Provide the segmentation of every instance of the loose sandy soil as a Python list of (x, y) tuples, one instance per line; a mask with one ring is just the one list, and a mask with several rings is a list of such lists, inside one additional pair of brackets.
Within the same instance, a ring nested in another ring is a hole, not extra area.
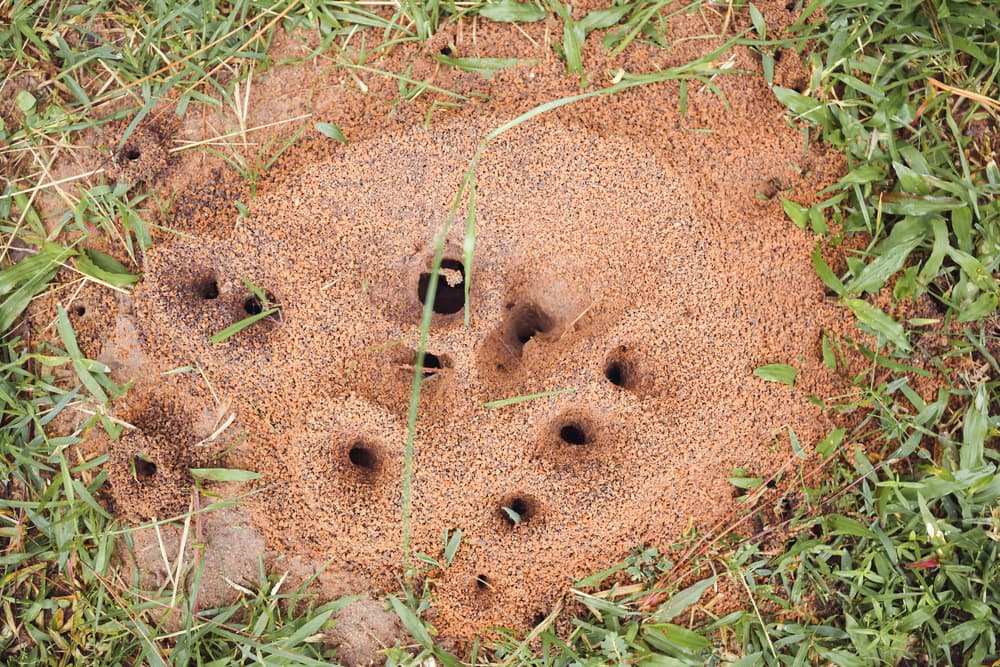
[[(805, 142), (764, 83), (755, 52), (738, 47), (717, 64), (758, 74), (726, 74), (714, 78), (726, 101), (693, 82), (683, 115), (678, 83), (661, 84), (567, 106), (512, 130), (488, 148), (477, 174), (476, 248), (470, 275), (470, 327), (461, 322), (464, 218), (448, 235), (444, 267), (454, 270), (440, 289), (428, 347), (438, 365), (428, 371), (419, 412), (413, 492), (415, 550), (439, 557), (444, 529), (462, 529), (463, 541), (451, 568), (436, 574), (432, 620), (445, 641), (461, 646), (493, 625), (523, 629), (564, 595), (573, 580), (622, 560), (636, 544), (668, 545), (692, 527), (704, 530), (739, 510), (728, 478), (736, 467), (767, 477), (791, 459), (788, 430), (809, 444), (826, 435), (833, 424), (808, 398), (840, 395), (846, 378), (822, 366), (821, 334), (854, 331), (848, 316), (827, 296), (809, 261), (816, 240), (784, 219), (780, 196), (805, 203), (840, 174), (841, 162)], [(333, 51), (304, 64), (277, 66), (253, 77), (246, 117), (192, 112), (176, 121), (168, 104), (157, 110), (115, 158), (101, 157), (110, 174), (152, 191), (163, 205), (157, 244), (146, 254), (142, 281), (131, 295), (116, 295), (94, 285), (60, 294), (86, 351), (135, 385), (113, 410), (134, 427), (115, 443), (94, 434), (88, 445), (110, 452), (110, 499), (118, 516), (136, 524), (181, 513), (217, 499), (193, 493), (190, 467), (229, 467), (261, 472), (260, 482), (212, 488), (224, 498), (254, 492), (224, 519), (196, 520), (215, 577), (201, 607), (239, 593), (221, 580), (255, 579), (258, 554), (276, 572), (293, 571), (289, 586), (322, 566), (321, 595), (395, 592), (401, 575), (400, 477), (422, 294), (434, 247), (474, 148), (489, 130), (540, 103), (581, 91), (550, 49), (562, 26), (553, 19), (521, 27), (467, 20), (436, 37), (432, 50), (406, 44), (365, 63), (464, 94), (485, 93), (456, 110), (433, 105), (449, 98), (429, 90), (412, 102), (399, 102), (396, 80), (347, 68)], [(671, 19), (668, 50), (637, 44), (613, 61), (602, 55), (599, 33), (588, 39), (585, 57), (597, 86), (616, 68), (645, 73), (686, 62), (722, 42), (692, 37), (741, 28), (741, 19), (708, 10)], [(272, 136), (280, 140), (304, 125), (305, 133), (258, 182), (252, 201), (248, 183), (211, 153), (176, 148), (224, 135), (250, 161)], [(526, 61), (486, 79), (440, 66), (433, 56), (446, 47), (460, 57), (518, 57)], [(216, 346), (208, 337), (259, 308), (243, 281), (265, 290), (281, 311)], [(156, 536), (140, 530), (138, 563), (150, 587), (170, 583)], [(350, 644), (370, 632), (391, 643), (399, 631), (367, 602)], [(795, 51), (780, 51), (776, 79), (786, 87), (807, 86), (807, 73)], [(794, 388), (759, 379), (754, 368), (784, 362), (800, 370)], [(298, 36), (280, 35), (274, 46), (275, 61), (304, 56), (311, 46)], [(776, 35), (795, 18), (782, 2), (758, 3)], [(488, 401), (563, 388), (574, 391), (494, 410)], [(312, 123), (335, 122), (350, 140), (346, 147), (320, 135)], [(52, 320), (50, 305), (40, 304), (31, 315), (43, 328)], [(239, 131), (305, 115), (309, 118), (241, 135)], [(233, 200), (249, 205), (250, 217), (239, 218)], [(522, 524), (513, 526), (503, 508), (517, 509)], [(377, 640), (349, 660), (366, 661)], [(94, 141), (113, 146), (114, 131)]]

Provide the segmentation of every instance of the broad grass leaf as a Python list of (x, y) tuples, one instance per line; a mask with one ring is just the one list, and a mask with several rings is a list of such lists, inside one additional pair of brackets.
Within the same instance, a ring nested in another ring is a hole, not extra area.
[(814, 648), (817, 654), (829, 661), (829, 664), (837, 665), (839, 667), (870, 667), (870, 662), (851, 653), (842, 650), (828, 649), (817, 643)]
[(880, 309), (861, 299), (849, 298), (843, 300), (844, 305), (854, 313), (859, 322), (863, 327), (890, 342), (903, 351), (910, 351), (911, 347), (905, 335), (903, 327), (892, 318)]
[(971, 252), (974, 246), (973, 233), (972, 211), (966, 206), (962, 206), (951, 210), (951, 223), (952, 230), (958, 242), (958, 248), (966, 252)]
[(547, 15), (547, 11), (529, 2), (519, 2), (515, 0), (502, 0), (497, 3), (487, 4), (479, 10), (479, 15), (494, 21), (517, 23), (528, 23), (543, 20)]
[(570, 387), (561, 389), (500, 399), (484, 403), (483, 407), (487, 409), (495, 409), (509, 406), (524, 402), (576, 392), (577, 387)]
[(446, 565), (450, 565), (454, 559), (460, 545), (463, 533), (461, 529), (457, 529), (446, 542), (444, 557)]
[(960, 645), (987, 633), (997, 631), (996, 627), (986, 620), (970, 620), (955, 626), (946, 632), (942, 638), (942, 643), (946, 645)]
[(325, 136), (344, 144), (348, 143), (346, 138), (338, 126), (332, 123), (324, 122), (316, 122), (314, 125), (315, 129)]
[(876, 181), (882, 180), (885, 176), (884, 170), (874, 165), (866, 164), (851, 169), (845, 176), (841, 178), (837, 185), (841, 187), (849, 185), (864, 185)]
[(698, 633), (678, 625), (670, 623), (648, 625), (643, 637), (652, 647), (665, 652), (676, 652), (677, 649), (697, 653), (709, 647), (710, 643), (705, 637)]
[(400, 619), (404, 626), (418, 643), (425, 648), (429, 649), (433, 649), (433, 640), (423, 623), (411, 609), (395, 596), (391, 595), (388, 598), (394, 611)]
[(767, 381), (782, 383), (792, 387), (799, 371), (790, 365), (777, 363), (763, 366), (754, 369), (753, 374), (758, 377)]
[(984, 466), (984, 446), (989, 429), (988, 398), (985, 384), (981, 384), (977, 387), (975, 395), (965, 415), (963, 427), (963, 442), (960, 453), (960, 465), (965, 470), (971, 470)]
[(76, 267), (80, 272), (97, 280), (118, 287), (125, 287), (139, 281), (139, 276), (131, 273), (122, 265), (109, 255), (88, 249), (85, 253), (77, 256), (74, 261)]
[(655, 612), (652, 617), (656, 622), (667, 622), (678, 616), (691, 606), (699, 601), (701, 597), (716, 581), (716, 577), (712, 576), (696, 583), (676, 593)]
[(892, 165), (902, 191), (915, 194), (924, 195), (928, 195), (932, 190), (927, 177), (917, 172), (905, 165), (899, 162), (893, 161)]
[(819, 243), (817, 243), (812, 254), (812, 263), (817, 274), (827, 287), (833, 291), (839, 296), (846, 296), (847, 290), (842, 282), (825, 261), (822, 257)]
[(603, 581), (612, 575), (624, 569), (629, 565), (624, 561), (612, 567), (593, 574), (576, 581), (575, 587), (580, 588), (588, 588), (597, 586)]
[(930, 222), (933, 241), (931, 252), (921, 267), (917, 283), (925, 285), (931, 283), (940, 271), (944, 259), (950, 247), (950, 235), (948, 229), (947, 221), (942, 216), (934, 216)]
[(659, 654), (655, 654), (643, 658), (638, 664), (639, 667), (690, 667), (690, 663), (678, 659), (673, 657)]
[(281, 642), (288, 648), (294, 648), (316, 634), (325, 625), (336, 610), (336, 608), (330, 608), (311, 619), (298, 628), (288, 639)]
[(633, 8), (631, 4), (625, 4), (618, 6), (613, 6), (609, 8), (596, 10), (592, 11), (577, 23), (578, 28), (583, 32), (584, 38), (594, 30), (608, 28), (620, 22), (629, 11)]
[(44, 290), (60, 266), (74, 251), (53, 245), (46, 248), (33, 257), (29, 257), (14, 265), (0, 270), (0, 296), (7, 295), (0, 304), (0, 333), (7, 333), (35, 296)]
[(759, 487), (763, 482), (763, 477), (741, 477), (735, 476), (727, 478), (727, 481), (734, 486), (741, 489), (751, 489)]
[(878, 537), (871, 530), (856, 520), (842, 515), (830, 515), (827, 518), (832, 534), (842, 534), (875, 539)]
[(923, 220), (916, 218), (907, 218), (894, 226), (889, 236), (877, 245), (874, 251), (876, 258), (871, 262), (852, 280), (846, 286), (848, 291), (854, 294), (873, 293), (879, 290), (889, 278), (901, 269), (914, 249), (919, 246), (930, 233), (928, 226)]
[(958, 319), (959, 322), (970, 322), (979, 320), (996, 312), (998, 304), (998, 295), (994, 293), (982, 293), (977, 299), (967, 306), (961, 308)]
[(72, 361), (73, 368), (81, 382), (100, 404), (107, 404), (109, 398), (84, 362), (84, 355), (80, 349), (66, 311), (61, 304), (57, 304), (57, 317), (56, 328), (66, 350)]
[(809, 209), (801, 206), (792, 201), (782, 197), (781, 200), (784, 211), (790, 220), (799, 228), (805, 230), (808, 223), (808, 215)]
[(766, 40), (766, 22), (760, 10), (752, 3), (749, 4), (749, 10), (751, 21), (755, 31), (761, 40)]
[(830, 338), (826, 332), (823, 332), (821, 339), (821, 349), (824, 366), (830, 370), (836, 370), (837, 366), (836, 356)]
[(910, 195), (906, 193), (897, 192), (885, 196), (883, 200), (883, 209), (885, 213), (914, 216), (920, 216), (940, 213), (952, 210), (961, 205), (958, 201), (949, 197), (938, 197)]
[(774, 86), (772, 90), (781, 104), (785, 106), (795, 115), (813, 122), (820, 122), (825, 114), (825, 108), (822, 103), (811, 97), (800, 93), (792, 89), (786, 88), (779, 86)]

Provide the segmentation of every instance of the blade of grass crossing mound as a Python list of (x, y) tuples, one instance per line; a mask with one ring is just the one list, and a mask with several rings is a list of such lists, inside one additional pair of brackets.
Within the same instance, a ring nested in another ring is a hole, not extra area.
[(552, 397), (577, 392), (576, 387), (562, 389), (517, 396), (487, 402), (482, 405), (487, 409), (496, 409), (544, 398)]
[(73, 329), (66, 312), (62, 305), (58, 303), (57, 308), (58, 313), (57, 330), (71, 360), (74, 370), (81, 382), (101, 405), (106, 405), (109, 399), (84, 362), (84, 357), (78, 345)]

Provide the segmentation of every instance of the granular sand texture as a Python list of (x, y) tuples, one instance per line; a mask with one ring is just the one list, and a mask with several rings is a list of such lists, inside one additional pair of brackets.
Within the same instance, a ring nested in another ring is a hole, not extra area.
[[(456, 559), (436, 583), (436, 623), (444, 636), (464, 639), (493, 625), (522, 626), (550, 607), (573, 579), (615, 562), (636, 545), (674, 540), (690, 523), (706, 527), (735, 509), (728, 478), (737, 466), (759, 475), (778, 468), (790, 455), (783, 436), (791, 426), (802, 441), (816, 441), (831, 427), (807, 395), (829, 393), (836, 380), (820, 363), (821, 328), (843, 323), (806, 262), (813, 240), (782, 223), (715, 205), (720, 183), (694, 183), (655, 158), (646, 146), (555, 122), (536, 122), (511, 131), (487, 149), (478, 172), (476, 247), (470, 279), (471, 326), (463, 326), (463, 224), (449, 233), (430, 337), (416, 444), (412, 523), (416, 550), (436, 555), (443, 529), (462, 529), (464, 538)], [(408, 131), (351, 145), (330, 162), (303, 165), (258, 199), (252, 213), (228, 239), (181, 238), (152, 251), (134, 305), (141, 342), (163, 368), (198, 367), (239, 411), (246, 437), (221, 454), (221, 465), (258, 471), (268, 492), (250, 498), (247, 512), (272, 549), (321, 561), (331, 559), (376, 590), (393, 591), (400, 573), (400, 478), (418, 323), (437, 236), (444, 227), (460, 179), (479, 139), (495, 121)], [(151, 426), (132, 436), (150, 458), (192, 465), (207, 454), (194, 435)], [(117, 495), (121, 508), (144, 506), (143, 516), (181, 510), (180, 499), (147, 482)], [(248, 280), (281, 310), (215, 346), (209, 337), (264, 306), (248, 287)], [(775, 362), (793, 364), (800, 370), (795, 389), (756, 378), (753, 368)], [(567, 392), (490, 410), (490, 401), (556, 390)], [(190, 413), (212, 412), (205, 396), (187, 401)], [(169, 422), (173, 413), (160, 404), (158, 416)]]

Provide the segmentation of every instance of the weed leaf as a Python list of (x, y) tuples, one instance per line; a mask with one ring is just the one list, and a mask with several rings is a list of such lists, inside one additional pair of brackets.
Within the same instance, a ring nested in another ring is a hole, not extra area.
[(903, 351), (910, 351), (911, 347), (906, 337), (902, 326), (882, 310), (861, 299), (849, 298), (843, 300), (844, 305), (853, 312), (861, 325), (881, 338), (893, 343), (896, 347)]
[(521, 22), (526, 23), (539, 21), (547, 17), (547, 11), (529, 2), (519, 2), (515, 0), (502, 0), (498, 2), (485, 5), (479, 11), (479, 15), (498, 22)]
[(753, 374), (767, 381), (782, 383), (792, 387), (797, 376), (797, 369), (789, 365), (777, 363), (763, 366), (754, 369)]
[(80, 272), (97, 280), (118, 287), (125, 287), (139, 281), (139, 276), (130, 273), (126, 267), (109, 255), (95, 250), (86, 249), (83, 254), (77, 256), (74, 261), (76, 267)]
[(332, 123), (324, 122), (316, 122), (314, 125), (315, 129), (325, 136), (344, 144), (348, 143), (346, 138), (338, 126)]
[(819, 243), (816, 244), (812, 256), (812, 263), (817, 274), (827, 287), (838, 295), (843, 296), (848, 292), (842, 282), (825, 261), (822, 257)]
[(523, 520), (521, 514), (511, 508), (503, 505), (502, 509), (507, 515), (514, 524), (517, 525), (521, 524)]
[(58, 269), (59, 265), (69, 257), (73, 251), (52, 245), (47, 247), (36, 255), (25, 259), (18, 263), (0, 270), (0, 296), (8, 295), (0, 305), (0, 333), (6, 333), (36, 295), (43, 291)]
[(984, 465), (984, 444), (986, 440), (989, 424), (988, 406), (989, 402), (985, 384), (981, 384), (977, 387), (975, 395), (965, 415), (963, 427), (963, 442), (960, 454), (960, 466), (966, 470), (974, 470)]
[(432, 649), (434, 645), (433, 640), (424, 624), (412, 610), (402, 601), (392, 594), (388, 598), (394, 611), (400, 619), (404, 626), (418, 643), (425, 648)]
[(450, 566), (455, 557), (461, 542), (461, 539), (463, 534), (462, 530), (458, 529), (448, 538), (447, 528), (445, 531), (446, 543), (444, 554), (445, 565)]
[(657, 622), (667, 622), (677, 617), (698, 601), (708, 588), (715, 584), (717, 578), (713, 576), (695, 583), (676, 593), (659, 608), (651, 617)]

